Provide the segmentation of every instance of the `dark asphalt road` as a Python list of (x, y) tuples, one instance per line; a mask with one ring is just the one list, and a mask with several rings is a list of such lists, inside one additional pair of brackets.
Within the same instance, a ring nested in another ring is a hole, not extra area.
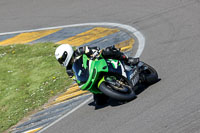
[(29, 29), (63, 25), (78, 23), (93, 22), (112, 22), (130, 25), (142, 32), (146, 39), (146, 45), (142, 55), (141, 59), (156, 68), (162, 81), (148, 88), (140, 94), (134, 101), (121, 105), (111, 105), (95, 111), (93, 106), (86, 105), (43, 132), (51, 133), (95, 133), (145, 133), (200, 133), (200, 127), (200, 58), (200, 1), (198, 0), (119, 0), (59, 0), (20, 0), (16, 1), (12, 0), (0, 0), (0, 32), (4, 32)]

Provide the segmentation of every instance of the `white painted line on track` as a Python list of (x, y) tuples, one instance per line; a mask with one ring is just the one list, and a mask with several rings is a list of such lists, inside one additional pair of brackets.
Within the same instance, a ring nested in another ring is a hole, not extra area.
[(61, 117), (53, 122), (47, 126), (38, 131), (38, 133), (41, 133), (48, 128), (60, 121), (71, 114), (72, 113), (74, 112), (83, 106), (91, 100), (94, 98), (92, 96), (90, 97), (82, 103), (73, 109), (72, 110)]
[(139, 46), (137, 51), (134, 57), (140, 57), (142, 53), (145, 46), (145, 39), (141, 32), (138, 31), (138, 30), (131, 26), (123, 24), (115, 23), (102, 22), (100, 23), (87, 23), (77, 24), (69, 25), (59, 26), (53, 27), (41, 28), (37, 29), (25, 30), (10, 32), (0, 33), (0, 35), (6, 35), (20, 33), (29, 32), (33, 32), (41, 30), (47, 30), (61, 28), (75, 27), (84, 26), (113, 26), (118, 27), (124, 29), (125, 29), (130, 32), (134, 34), (138, 40)]
[[(73, 27), (88, 26), (107, 26), (118, 27), (126, 30), (133, 34), (138, 40), (138, 44), (139, 46), (136, 53), (134, 57), (140, 57), (144, 49), (145, 45), (145, 39), (141, 32), (138, 31), (138, 30), (131, 26), (123, 24), (113, 23), (101, 22), (103, 23), (88, 23), (78, 24), (68, 25), (52, 27), (42, 28), (38, 29), (26, 30), (11, 32), (0, 33), (0, 35), (4, 35), (20, 33), (29, 32), (33, 32), (41, 30), (47, 30), (61, 28)], [(91, 100), (92, 100), (92, 96), (78, 106), (73, 109), (69, 112), (52, 123), (45, 127), (39, 131), (37, 132), (40, 133), (53, 125), (69, 115), (77, 110), (83, 106), (88, 102)]]

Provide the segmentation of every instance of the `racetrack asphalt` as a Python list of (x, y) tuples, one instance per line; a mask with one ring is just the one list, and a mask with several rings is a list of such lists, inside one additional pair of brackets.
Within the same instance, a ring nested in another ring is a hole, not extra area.
[(61, 133), (65, 132), (72, 133), (122, 133), (174, 133), (199, 133), (200, 131), (200, 74), (200, 51), (200, 0), (146, 0), (103, 0), (99, 1), (95, 0), (76, 1), (70, 0), (66, 1), (62, 0), (20, 0), (16, 2), (12, 0), (0, 0), (0, 32), (5, 32), (46, 27), (89, 22), (112, 22), (130, 25), (138, 29), (145, 36), (146, 42), (145, 48), (141, 56), (141, 60), (153, 66), (158, 71), (161, 81), (149, 87), (138, 95), (138, 98), (128, 103), (120, 105), (118, 104), (110, 104), (102, 108), (95, 110), (91, 103), (92, 101), (42, 132), (55, 133), (53, 132)]

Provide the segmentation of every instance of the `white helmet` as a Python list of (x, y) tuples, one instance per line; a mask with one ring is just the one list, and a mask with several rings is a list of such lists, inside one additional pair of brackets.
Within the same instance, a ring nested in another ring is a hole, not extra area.
[(59, 63), (66, 67), (68, 66), (69, 62), (71, 59), (74, 52), (73, 47), (72, 49), (71, 45), (67, 44), (63, 44), (58, 47), (57, 48), (55, 52), (55, 56)]

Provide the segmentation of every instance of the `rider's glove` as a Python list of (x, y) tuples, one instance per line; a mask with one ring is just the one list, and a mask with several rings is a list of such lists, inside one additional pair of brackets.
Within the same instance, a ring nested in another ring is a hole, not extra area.
[(70, 78), (72, 78), (74, 75), (73, 71), (71, 70), (66, 70), (67, 73)]
[(100, 54), (101, 53), (97, 50), (91, 55), (91, 59), (93, 59), (97, 58)]

